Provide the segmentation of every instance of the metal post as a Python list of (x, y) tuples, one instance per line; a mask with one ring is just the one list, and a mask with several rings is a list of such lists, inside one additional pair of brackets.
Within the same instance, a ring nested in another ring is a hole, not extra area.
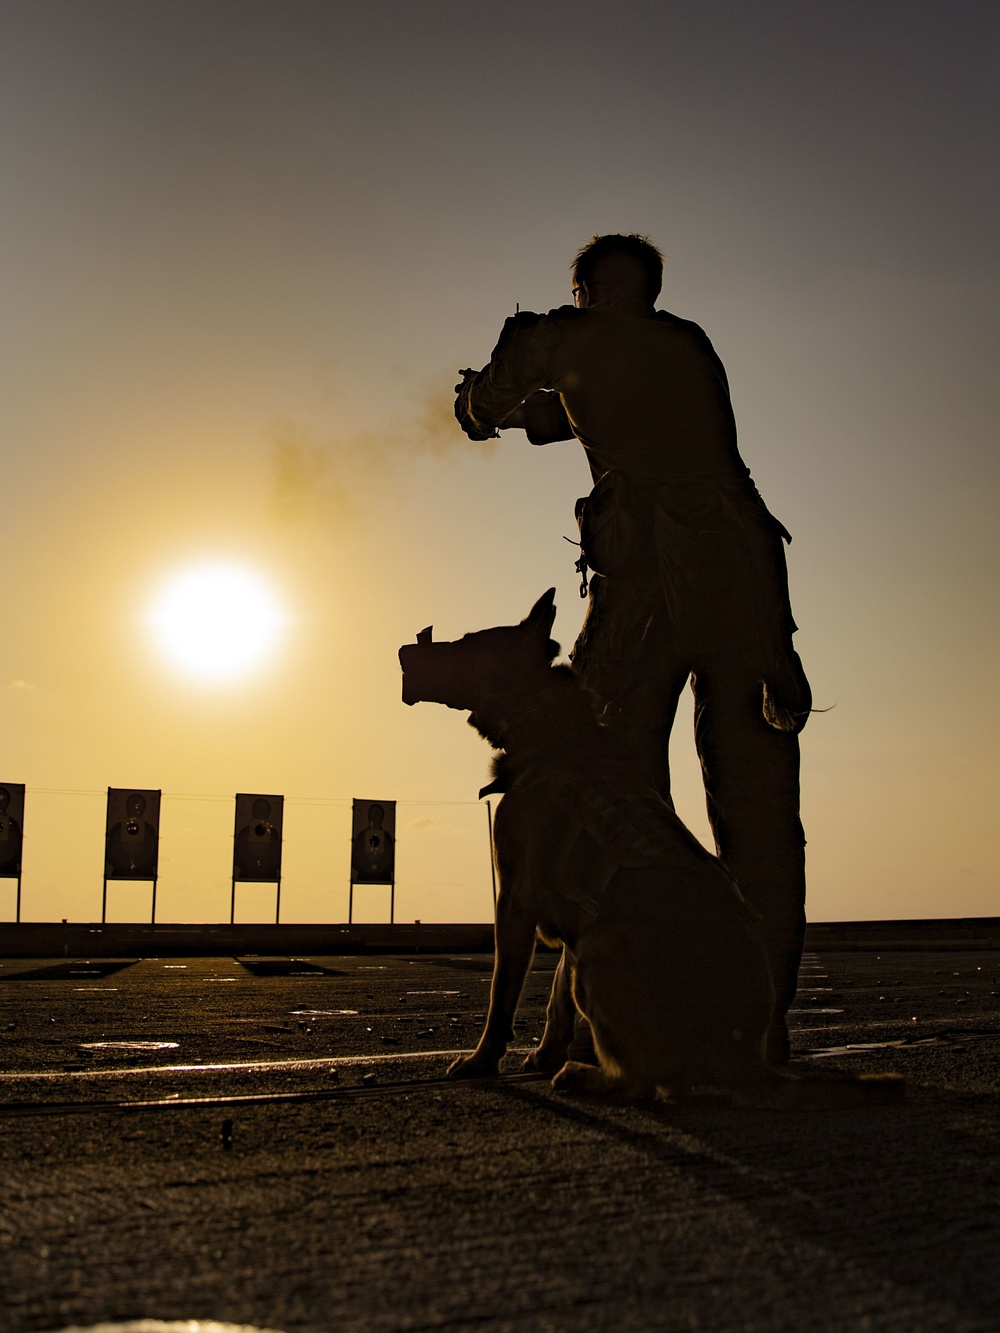
[(233, 925), (235, 918), (235, 878), (233, 878), (231, 882), (231, 913), (230, 924)]
[(486, 805), (488, 820), (490, 859), (494, 913), (496, 912), (497, 896), (496, 873), (494, 849), (493, 828), (493, 822), (491, 806), (491, 802), (487, 800)]
[(152, 883), (152, 894), (151, 917), (151, 924), (155, 924), (156, 896), (157, 884), (157, 880), (154, 876)]
[(354, 884), (352, 878), (349, 887), (349, 902), (348, 925), (352, 924), (353, 902), (353, 890)]
[(16, 922), (20, 924), (21, 900), (21, 874), (19, 870), (17, 879), (16, 902)]
[(275, 925), (279, 924), (280, 920), (280, 889), (281, 885), (280, 874), (276, 883), (276, 908)]
[(394, 878), (391, 882), (390, 916), (390, 924), (394, 924), (394, 903), (395, 883)]
[(107, 877), (105, 876), (103, 883), (102, 906), (102, 910), (101, 919), (102, 925), (106, 923), (106, 910), (107, 888)]

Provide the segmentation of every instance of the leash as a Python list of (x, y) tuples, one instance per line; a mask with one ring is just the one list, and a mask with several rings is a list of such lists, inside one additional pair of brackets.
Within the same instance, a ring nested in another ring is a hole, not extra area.
[(162, 1098), (151, 1100), (115, 1100), (16, 1102), (0, 1105), (0, 1119), (95, 1113), (120, 1113), (179, 1108), (187, 1109), (265, 1105), (291, 1105), (321, 1102), (362, 1100), (375, 1096), (459, 1088), (498, 1089), (509, 1085), (541, 1081), (550, 1075), (530, 1071), (505, 1075), (496, 1078), (456, 1079), (446, 1077), (363, 1084), (352, 1087), (320, 1089), (296, 1092), (239, 1094), (182, 1098)]

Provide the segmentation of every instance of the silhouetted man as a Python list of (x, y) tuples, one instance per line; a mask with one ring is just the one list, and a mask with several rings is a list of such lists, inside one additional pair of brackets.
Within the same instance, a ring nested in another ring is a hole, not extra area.
[(725, 369), (701, 327), (654, 307), (662, 284), (662, 255), (645, 237), (610, 235), (593, 238), (577, 255), (573, 268), (574, 303), (542, 315), (525, 312), (508, 319), (488, 366), (477, 374), (466, 370), (455, 412), (469, 438), (486, 439), (499, 428), (522, 427), (534, 445), (577, 437), (585, 449), (597, 489), (590, 501), (596, 569), (585, 623), (573, 651), (573, 665), (604, 705), (604, 720), (629, 740), (669, 802), (668, 742), (679, 696), (689, 678), (695, 695), (695, 736), (717, 850), (761, 918), (778, 998), (768, 1051), (772, 1060), (788, 1059), (786, 1012), (795, 993), (805, 927), (804, 839), (799, 818), (799, 732), (811, 707), (809, 687), (791, 642), (793, 630), (782, 541), (791, 537), (764, 506), (739, 453)]

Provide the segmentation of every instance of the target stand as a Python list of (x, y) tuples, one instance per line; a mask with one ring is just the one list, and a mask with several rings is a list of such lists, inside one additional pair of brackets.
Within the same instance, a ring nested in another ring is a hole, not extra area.
[(356, 884), (378, 884), (390, 886), (390, 924), (394, 924), (395, 874), (395, 843), (396, 802), (354, 799), (352, 806), (352, 832), (348, 924), (353, 924), (353, 895)]
[(276, 887), (275, 925), (280, 923), (281, 870), (283, 839), (283, 795), (240, 793), (236, 797), (230, 924), (235, 924), (236, 882), (274, 883)]

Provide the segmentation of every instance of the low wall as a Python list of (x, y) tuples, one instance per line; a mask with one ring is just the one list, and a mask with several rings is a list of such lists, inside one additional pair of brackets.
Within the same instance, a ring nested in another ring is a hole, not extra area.
[(406, 925), (184, 924), (148, 924), (24, 923), (0, 925), (0, 957), (104, 957), (290, 955), (329, 956), (372, 953), (491, 952), (493, 948), (493, 924)]
[(1000, 917), (959, 918), (813, 923), (807, 925), (806, 948), (813, 951), (972, 950), (1000, 950)]
[[(289, 955), (330, 956), (355, 954), (486, 953), (493, 951), (492, 924), (300, 925), (266, 925), (27, 923), (0, 923), (0, 957), (38, 958), (59, 957), (96, 958), (104, 957)], [(1000, 950), (1000, 917), (809, 923), (805, 946), (809, 951)]]

